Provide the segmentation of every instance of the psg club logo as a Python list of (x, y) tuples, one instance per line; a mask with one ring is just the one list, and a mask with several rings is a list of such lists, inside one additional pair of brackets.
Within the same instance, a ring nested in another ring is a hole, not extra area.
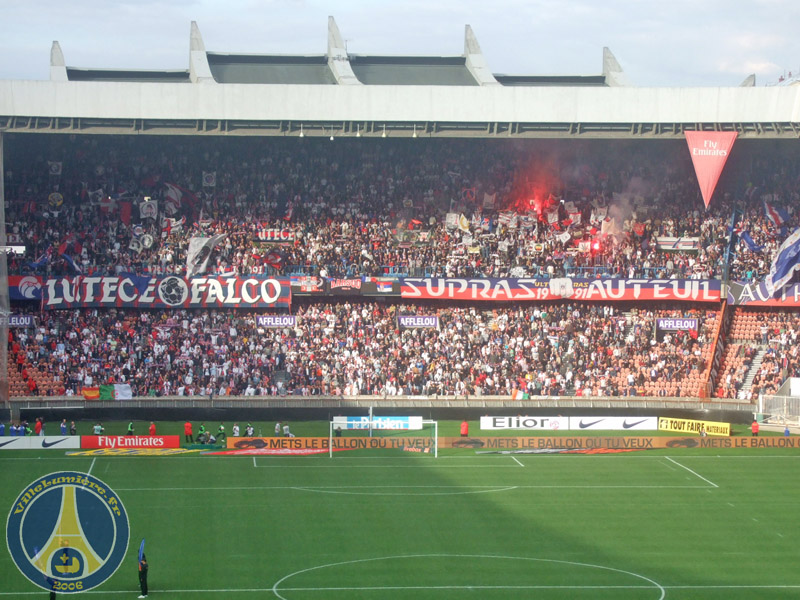
[(64, 593), (75, 593), (90, 590), (107, 580), (121, 564), (127, 551), (130, 532), (127, 514), (117, 494), (100, 480), (90, 475), (77, 472), (57, 472), (40, 477), (26, 487), (12, 505), (7, 521), (6, 540), (11, 557), (18, 568), (32, 583), (44, 589)]

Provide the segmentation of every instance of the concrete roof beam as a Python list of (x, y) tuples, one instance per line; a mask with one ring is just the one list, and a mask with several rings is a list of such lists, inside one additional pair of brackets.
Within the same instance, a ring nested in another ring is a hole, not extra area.
[(189, 67), (190, 79), (192, 83), (216, 83), (210, 68), (203, 39), (196, 21), (192, 21), (190, 29), (190, 65)]
[(614, 55), (608, 47), (603, 47), (603, 69), (602, 73), (605, 78), (606, 83), (609, 87), (626, 86), (631, 86), (622, 68)]
[(64, 56), (58, 41), (53, 41), (50, 53), (50, 81), (68, 81), (68, 77), (65, 62)]
[(469, 24), (465, 25), (464, 50), (464, 54), (466, 61), (466, 67), (479, 85), (484, 86), (500, 85), (492, 73), (485, 58), (475, 35)]
[(359, 81), (352, 69), (346, 47), (340, 32), (333, 17), (329, 15), (328, 20), (328, 46), (327, 50), (329, 67), (339, 85), (362, 85), (361, 81)]

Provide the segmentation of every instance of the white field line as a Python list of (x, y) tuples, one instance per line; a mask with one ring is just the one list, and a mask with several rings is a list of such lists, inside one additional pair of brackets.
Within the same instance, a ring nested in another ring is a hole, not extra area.
[(684, 469), (694, 475), (698, 478), (706, 482), (715, 488), (719, 487), (718, 485), (706, 478), (700, 475), (696, 472), (668, 456), (667, 455), (666, 459), (678, 466)]

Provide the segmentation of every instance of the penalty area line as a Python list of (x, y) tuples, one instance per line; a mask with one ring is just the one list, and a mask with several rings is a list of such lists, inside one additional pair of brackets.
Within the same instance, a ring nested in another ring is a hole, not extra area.
[(706, 478), (702, 476), (690, 468), (682, 464), (668, 456), (664, 457), (669, 461), (680, 467), (684, 469), (698, 478), (704, 481), (713, 487), (718, 488), (719, 486), (713, 482)]

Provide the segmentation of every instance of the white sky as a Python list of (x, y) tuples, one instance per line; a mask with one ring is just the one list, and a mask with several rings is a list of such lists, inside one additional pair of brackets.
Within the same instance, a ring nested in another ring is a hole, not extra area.
[(0, 79), (49, 79), (49, 53), (52, 40), (59, 40), (68, 66), (91, 68), (143, 69), (188, 69), (190, 21), (197, 21), (208, 52), (275, 54), (325, 54), (327, 46), (327, 17), (333, 15), (351, 54), (432, 55), (462, 55), (465, 23), (472, 26), (491, 70), (497, 74), (532, 75), (599, 75), (602, 70), (602, 47), (611, 48), (631, 84), (639, 86), (737, 86), (753, 72), (758, 86), (776, 83), (779, 76), (800, 71), (800, 0), (340, 0), (336, 2), (317, 0), (0, 0)]

